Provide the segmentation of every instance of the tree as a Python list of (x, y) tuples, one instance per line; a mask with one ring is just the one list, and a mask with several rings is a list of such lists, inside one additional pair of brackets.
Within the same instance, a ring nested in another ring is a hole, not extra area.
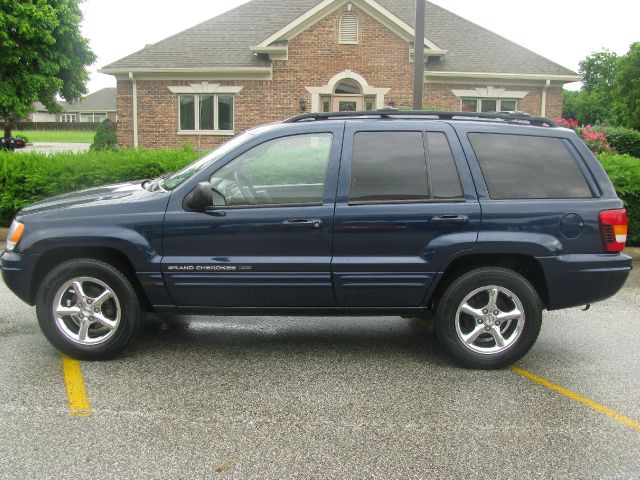
[(583, 78), (583, 85), (580, 92), (565, 92), (564, 96), (565, 102), (563, 113), (564, 118), (574, 118), (582, 124), (592, 124), (609, 121), (612, 117), (613, 89), (619, 58), (615, 53), (606, 50), (594, 53), (584, 59), (580, 64), (580, 74)]
[(616, 74), (619, 58), (616, 54), (605, 49), (601, 52), (594, 53), (585, 58), (580, 64), (580, 74), (583, 78), (583, 84), (582, 91), (590, 93), (596, 91), (604, 92), (609, 91), (613, 88), (614, 81)]
[(31, 112), (33, 103), (39, 101), (52, 113), (62, 112), (56, 100), (57, 94), (69, 102), (77, 101), (86, 91), (86, 83), (89, 77), (86, 67), (94, 62), (96, 58), (87, 41), (80, 33), (79, 25), (83, 17), (78, 4), (83, 0), (0, 0), (0, 118), (5, 124), (4, 136), (9, 138), (16, 121)]
[(113, 150), (117, 148), (117, 139), (116, 126), (111, 120), (107, 118), (98, 126), (93, 142), (90, 147), (91, 150)]
[(615, 95), (614, 112), (616, 121), (622, 126), (635, 129), (640, 131), (640, 42), (633, 43), (628, 53), (620, 60), (615, 80), (615, 86), (614, 91)]

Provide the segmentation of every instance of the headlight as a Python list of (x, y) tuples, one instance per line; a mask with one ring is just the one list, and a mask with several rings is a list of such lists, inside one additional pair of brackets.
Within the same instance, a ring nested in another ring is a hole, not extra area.
[(22, 237), (24, 232), (25, 226), (21, 223), (14, 220), (11, 226), (7, 236), (6, 249), (7, 251), (12, 252)]

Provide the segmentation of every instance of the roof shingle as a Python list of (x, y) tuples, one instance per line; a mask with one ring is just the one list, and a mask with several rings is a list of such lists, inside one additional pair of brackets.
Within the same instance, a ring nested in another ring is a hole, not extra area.
[(86, 96), (76, 102), (70, 104), (64, 101), (59, 102), (63, 109), (68, 112), (101, 112), (116, 111), (116, 88), (104, 88)]
[[(321, 2), (323, 0), (254, 0), (145, 48), (104, 67), (105, 70), (150, 69), (249, 67), (270, 67), (269, 58), (254, 55), (250, 48), (258, 44)], [(427, 71), (526, 74), (567, 75), (576, 76), (574, 72), (459, 16), (427, 1), (426, 20), (427, 37), (441, 48), (449, 51), (446, 55), (427, 64)], [(415, 26), (415, 0), (377, 0), (379, 4), (411, 26)]]

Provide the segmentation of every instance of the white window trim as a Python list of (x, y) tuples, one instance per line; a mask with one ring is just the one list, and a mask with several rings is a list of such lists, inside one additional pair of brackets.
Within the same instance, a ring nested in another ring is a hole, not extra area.
[(511, 91), (501, 88), (496, 88), (492, 86), (485, 87), (482, 87), (465, 90), (459, 90), (455, 89), (451, 91), (456, 97), (473, 98), (507, 99), (523, 99), (528, 95), (529, 91)]
[(476, 112), (482, 112), (482, 101), (485, 100), (496, 101), (496, 112), (500, 112), (504, 110), (501, 108), (502, 101), (514, 101), (516, 105), (515, 106), (515, 111), (519, 110), (518, 109), (518, 99), (514, 98), (489, 98), (469, 97), (465, 97), (460, 99), (460, 111), (463, 111), (462, 106), (464, 100), (473, 100), (477, 101)]
[[(93, 123), (100, 123), (106, 119), (108, 118), (108, 114), (105, 112), (80, 112), (80, 122), (83, 122), (82, 117), (90, 115), (92, 119), (88, 122)], [(97, 114), (99, 116), (104, 116), (104, 119), (99, 122), (96, 122), (95, 118)]]
[[(186, 92), (184, 93), (178, 94), (178, 135), (189, 136), (203, 135), (206, 136), (231, 136), (235, 135), (235, 125), (236, 105), (235, 96), (228, 93), (213, 94), (209, 92), (203, 92), (202, 95), (213, 95), (214, 101), (213, 115), (214, 125), (214, 130), (200, 130), (199, 126), (200, 118), (199, 112), (200, 104), (200, 93)], [(194, 96), (194, 122), (195, 130), (180, 130), (180, 96), (185, 95)], [(219, 96), (230, 96), (233, 100), (232, 112), (233, 110), (232, 124), (233, 128), (230, 130), (222, 130), (218, 129), (219, 124), (218, 111), (218, 100)]]
[[(351, 7), (349, 10), (341, 15), (339, 21), (338, 43), (341, 45), (355, 45), (359, 44), (360, 36), (360, 20), (357, 14), (351, 11)], [(343, 21), (347, 16), (355, 18), (355, 40), (343, 40)]]
[(375, 97), (375, 109), (380, 109), (384, 108), (385, 96), (390, 90), (390, 88), (375, 88), (370, 86), (364, 77), (350, 70), (345, 70), (331, 78), (327, 85), (320, 87), (306, 87), (306, 89), (311, 95), (311, 112), (316, 113), (321, 112), (322, 105), (321, 102), (321, 96), (333, 96), (335, 87), (341, 80), (348, 79), (352, 79), (358, 82), (362, 88), (362, 94), (365, 96), (371, 96)]
[(77, 115), (74, 113), (63, 113), (65, 114), (61, 114), (61, 123), (76, 123), (77, 121)]
[(219, 84), (210, 84), (207, 82), (203, 82), (199, 84), (192, 84), (188, 86), (169, 86), (168, 89), (174, 94), (230, 94), (234, 95), (238, 94), (243, 90), (244, 86), (223, 86)]

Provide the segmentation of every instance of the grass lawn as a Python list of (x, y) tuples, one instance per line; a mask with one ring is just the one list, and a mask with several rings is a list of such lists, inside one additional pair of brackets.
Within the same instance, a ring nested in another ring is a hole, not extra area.
[(74, 143), (92, 143), (96, 132), (51, 130), (52, 131), (27, 130), (23, 131), (14, 131), (13, 136), (16, 137), (23, 137), (29, 142), (45, 142)]

